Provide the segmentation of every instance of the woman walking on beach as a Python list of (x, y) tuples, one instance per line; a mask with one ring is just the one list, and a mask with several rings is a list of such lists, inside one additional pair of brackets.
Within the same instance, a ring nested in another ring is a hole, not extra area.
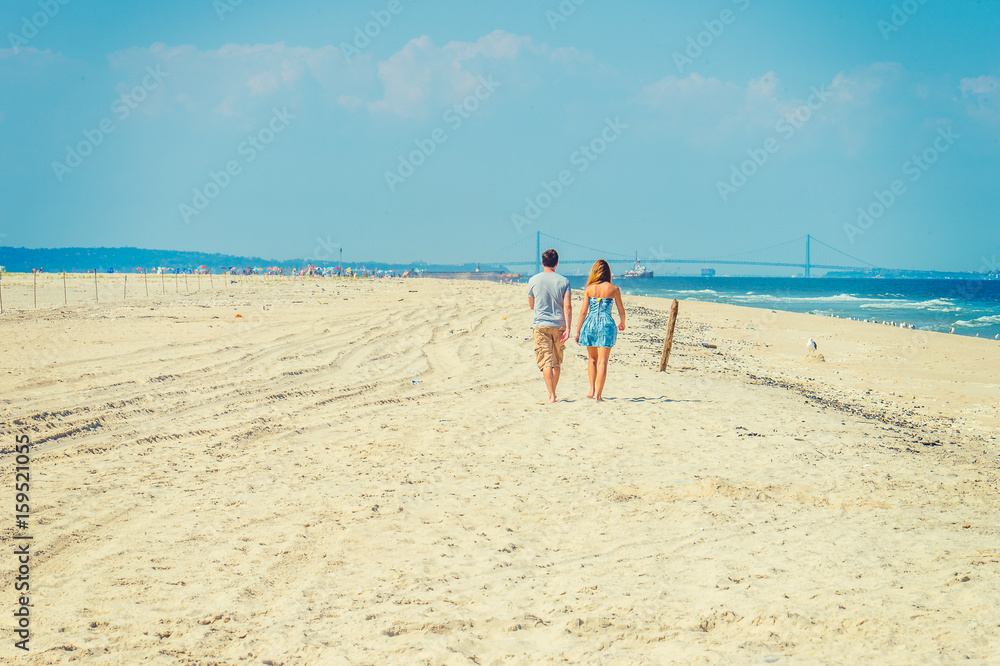
[[(608, 263), (603, 259), (599, 259), (593, 266), (589, 275), (584, 295), (575, 338), (578, 344), (588, 347), (588, 374), (590, 391), (587, 397), (602, 401), (602, 394), (605, 383), (610, 352), (617, 339), (617, 332), (625, 330), (625, 312), (621, 297), (620, 289), (612, 284), (612, 275)], [(616, 327), (611, 313), (612, 300), (617, 306), (620, 322)]]

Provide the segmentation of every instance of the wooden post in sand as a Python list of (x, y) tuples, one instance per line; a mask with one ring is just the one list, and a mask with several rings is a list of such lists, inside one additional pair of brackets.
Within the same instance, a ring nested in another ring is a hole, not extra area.
[(33, 270), (33, 290), (34, 308), (37, 308), (37, 271)]
[(144, 269), (143, 268), (144, 282), (145, 290), (145, 294), (148, 298), (149, 293), (148, 290), (148, 272)]
[(161, 268), (160, 272), (161, 278), (161, 294), (165, 294), (165, 275)]
[(64, 297), (64, 305), (68, 304), (67, 292), (66, 281), (66, 272), (64, 269), (63, 274)]
[(123, 301), (127, 299), (127, 274), (124, 274), (123, 291)]
[(95, 281), (95, 302), (99, 302), (98, 288), (98, 284), (97, 271), (98, 270), (94, 269)]
[(2, 274), (0, 274), (0, 313), (1, 315), (3, 311), (2, 308)]
[(668, 362), (673, 340), (675, 327), (679, 306), (677, 299), (674, 299), (671, 306), (666, 336), (661, 356), (659, 367), (660, 372), (665, 371)]

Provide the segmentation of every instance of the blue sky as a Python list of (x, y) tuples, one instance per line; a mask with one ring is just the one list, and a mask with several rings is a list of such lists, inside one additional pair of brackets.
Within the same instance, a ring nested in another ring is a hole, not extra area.
[(877, 265), (979, 271), (1000, 252), (1000, 50), (1000, 3), (944, 0), (783, 2), (724, 0), (685, 3), (576, 1), (469, 3), (411, 0), (354, 2), (194, 0), (159, 3), (10, 0), (0, 8), (0, 235), (0, 244), (25, 247), (128, 246), (323, 260), (342, 245), (345, 259), (447, 262), (510, 260), (512, 243), (528, 247), (535, 231), (601, 249), (687, 257), (731, 254), (810, 235)]

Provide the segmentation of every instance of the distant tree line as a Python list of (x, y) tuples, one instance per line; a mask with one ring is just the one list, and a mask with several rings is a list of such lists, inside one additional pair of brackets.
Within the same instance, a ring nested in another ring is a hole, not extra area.
[[(24, 248), (0, 247), (0, 264), (7, 272), (29, 272), (38, 269), (48, 272), (70, 272), (79, 273), (91, 271), (106, 272), (133, 272), (137, 269), (151, 270), (159, 267), (181, 270), (207, 266), (213, 273), (225, 268), (262, 267), (277, 267), (287, 270), (304, 268), (309, 265), (330, 266), (338, 264), (335, 259), (323, 261), (312, 259), (277, 260), (224, 254), (132, 248)], [(403, 271), (416, 268), (428, 271), (474, 271), (478, 264), (472, 263), (459, 265), (431, 264), (420, 262), (398, 264), (370, 261), (345, 262), (346, 266), (374, 269)], [(503, 266), (483, 264), (479, 270), (506, 271)]]

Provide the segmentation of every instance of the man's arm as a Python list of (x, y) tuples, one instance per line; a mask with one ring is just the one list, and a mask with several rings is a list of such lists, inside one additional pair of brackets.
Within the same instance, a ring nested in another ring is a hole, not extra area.
[(568, 288), (563, 299), (563, 307), (566, 324), (566, 328), (561, 338), (561, 342), (565, 342), (570, 336), (572, 325), (572, 307), (571, 292)]
[(533, 296), (529, 296), (528, 299), (528, 304), (530, 309), (534, 310), (534, 306), (535, 300)]

